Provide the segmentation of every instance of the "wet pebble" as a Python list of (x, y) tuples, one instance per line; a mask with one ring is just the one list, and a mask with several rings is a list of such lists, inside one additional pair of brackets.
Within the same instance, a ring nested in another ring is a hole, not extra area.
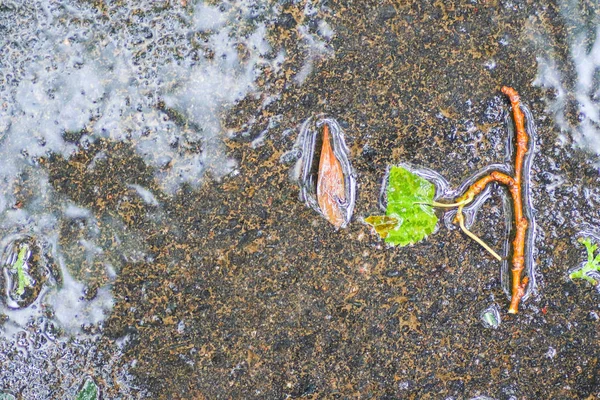
[(499, 327), (501, 323), (501, 319), (500, 312), (498, 305), (492, 303), (492, 305), (483, 310), (480, 315), (480, 319), (484, 327), (491, 328), (495, 329)]

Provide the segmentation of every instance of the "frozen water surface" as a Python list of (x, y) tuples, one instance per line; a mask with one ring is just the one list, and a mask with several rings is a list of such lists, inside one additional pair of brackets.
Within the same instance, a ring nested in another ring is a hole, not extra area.
[[(17, 307), (6, 298), (0, 304), (0, 312), (6, 319), (0, 328), (2, 353), (7, 354), (17, 337), (39, 321), (54, 326), (59, 334), (46, 340), (42, 350), (25, 345), (27, 354), (35, 355), (42, 351), (57, 352), (63, 345), (56, 341), (74, 336), (84, 340), (95, 341), (94, 326), (100, 327), (113, 308), (111, 286), (123, 261), (136, 262), (146, 259), (144, 239), (132, 234), (117, 216), (101, 225), (93, 212), (75, 203), (67, 196), (57, 194), (48, 183), (47, 173), (39, 165), (40, 158), (59, 155), (67, 159), (101, 139), (127, 143), (153, 171), (156, 184), (168, 195), (174, 194), (184, 183), (196, 188), (204, 179), (219, 179), (235, 170), (238, 161), (226, 154), (225, 142), (231, 134), (222, 127), (222, 115), (247, 96), (264, 97), (267, 106), (275, 94), (266, 87), (258, 88), (255, 81), (266, 72), (279, 75), (287, 52), (282, 46), (276, 49), (269, 42), (270, 30), (281, 12), (281, 6), (275, 3), (248, 1), (227, 1), (216, 4), (192, 2), (185, 7), (152, 1), (136, 1), (126, 5), (71, 1), (5, 1), (0, 4), (0, 236), (5, 238), (3, 246), (10, 250), (15, 238), (26, 237), (52, 257), (52, 267), (43, 264), (45, 280), (36, 280), (36, 298)], [(30, 373), (18, 374), (20, 368), (35, 370), (36, 364), (18, 356), (11, 363), (13, 373), (2, 378), (2, 387), (28, 387), (29, 398), (48, 398), (50, 391), (48, 384), (27, 381)], [(322, 20), (318, 33), (311, 33), (302, 25), (307, 57), (298, 80), (303, 81), (310, 72), (315, 56), (325, 53), (325, 43), (335, 32)], [(85, 266), (101, 264), (104, 278), (90, 297)], [(156, 193), (131, 181), (128, 187), (148, 205), (160, 208)], [(63, 372), (74, 377), (95, 355), (82, 355), (86, 361)], [(101, 168), (106, 153), (98, 153), (89, 168)], [(77, 234), (63, 237), (64, 225), (75, 227)], [(24, 200), (14, 193), (24, 188), (32, 194)], [(65, 379), (59, 384), (77, 388), (78, 383)], [(132, 395), (125, 384), (122, 395)]]

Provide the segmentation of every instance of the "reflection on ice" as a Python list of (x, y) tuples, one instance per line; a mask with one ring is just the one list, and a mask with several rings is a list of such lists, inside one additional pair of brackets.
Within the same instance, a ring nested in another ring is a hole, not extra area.
[[(594, 20), (588, 21), (579, 9), (579, 2), (571, 0), (565, 0), (560, 3), (561, 16), (566, 26), (570, 60), (561, 59), (558, 52), (554, 52), (552, 40), (548, 36), (550, 32), (541, 32), (534, 36), (542, 43), (535, 43), (540, 49), (538, 59), (538, 70), (534, 85), (550, 89), (554, 92), (546, 98), (547, 108), (552, 115), (556, 124), (561, 130), (563, 134), (560, 139), (564, 144), (569, 139), (567, 134), (571, 136), (576, 146), (586, 149), (600, 155), (600, 19), (597, 12)], [(577, 111), (577, 116), (568, 115), (573, 111)], [(575, 69), (570, 72), (571, 64)], [(571, 108), (574, 103), (577, 109)]]
[[(223, 1), (218, 6), (199, 1), (186, 7), (169, 10), (153, 1), (141, 1), (130, 7), (117, 2), (98, 7), (95, 3), (41, 0), (37, 2), (9, 2), (0, 6), (0, 24), (3, 30), (0, 63), (0, 238), (10, 241), (17, 236), (32, 241), (32, 257), (20, 271), (23, 290), (22, 299), (14, 298), (17, 269), (4, 268), (4, 294), (0, 309), (9, 319), (1, 328), (5, 333), (24, 326), (45, 308), (69, 333), (77, 333), (81, 324), (100, 323), (112, 307), (111, 286), (123, 262), (139, 262), (146, 257), (146, 241), (131, 232), (118, 215), (107, 213), (102, 218), (52, 190), (45, 172), (38, 165), (40, 158), (58, 154), (67, 159), (99, 139), (126, 142), (154, 172), (157, 185), (171, 195), (185, 183), (196, 188), (207, 175), (218, 179), (234, 171), (237, 161), (227, 156), (225, 143), (229, 135), (221, 124), (222, 115), (250, 94), (266, 107), (278, 98), (264, 81), (258, 86), (258, 78), (267, 76), (288, 79), (283, 70), (288, 50), (282, 45), (275, 49), (268, 39), (283, 11), (282, 5), (248, 1)], [(297, 81), (306, 79), (316, 58), (330, 53), (326, 44), (335, 33), (323, 20), (319, 7), (306, 3), (304, 20), (296, 25), (297, 46), (304, 58)], [(149, 206), (160, 212), (159, 196), (132, 181), (129, 185), (132, 198), (138, 196)], [(99, 152), (87, 168), (101, 169), (110, 154)], [(36, 277), (32, 268), (36, 264), (52, 271), (45, 280)], [(37, 262), (35, 248), (42, 243), (49, 262)], [(26, 286), (26, 273), (31, 273), (32, 289)], [(259, 146), (266, 136), (266, 132), (252, 144)], [(11, 257), (19, 252), (19, 248), (11, 248)]]
[[(256, 82), (259, 76), (280, 76), (286, 56), (285, 48), (274, 50), (268, 42), (269, 32), (281, 11), (279, 6), (269, 6), (249, 1), (223, 2), (218, 7), (200, 2), (183, 14), (154, 11), (155, 5), (148, 4), (146, 23), (131, 27), (130, 16), (116, 5), (109, 22), (92, 7), (79, 4), (72, 6), (41, 1), (38, 11), (32, 4), (23, 25), (8, 23), (8, 41), (0, 65), (0, 177), (14, 177), (24, 163), (33, 161), (35, 157), (57, 152), (68, 158), (79, 146), (83, 147), (100, 137), (129, 142), (156, 172), (157, 182), (168, 192), (175, 192), (184, 182), (196, 187), (207, 172), (217, 179), (233, 171), (237, 163), (226, 155), (224, 141), (228, 136), (221, 124), (222, 114), (250, 94), (260, 97), (265, 85), (259, 88)], [(315, 57), (330, 53), (325, 43), (333, 34), (331, 27), (316, 18), (317, 10), (312, 6), (304, 12), (318, 23), (319, 31), (312, 33), (306, 24), (298, 24), (299, 46), (306, 48), (305, 73), (299, 73), (297, 79), (306, 80)], [(25, 51), (41, 55), (23, 61), (22, 55)], [(265, 92), (265, 105), (272, 96)], [(23, 48), (23, 42), (32, 48)]]

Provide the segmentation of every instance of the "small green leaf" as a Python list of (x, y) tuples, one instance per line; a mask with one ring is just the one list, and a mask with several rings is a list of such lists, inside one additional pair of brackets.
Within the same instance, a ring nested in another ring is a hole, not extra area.
[(481, 320), (484, 327), (489, 328), (493, 328), (495, 329), (499, 327), (501, 322), (500, 312), (498, 307), (496, 304), (492, 304), (492, 305), (483, 310), (480, 315)]
[(31, 286), (31, 282), (29, 277), (24, 269), (25, 262), (25, 258), (27, 254), (29, 249), (27, 245), (23, 245), (20, 249), (17, 259), (13, 267), (17, 274), (18, 288), (17, 286), (16, 294), (20, 296), (24, 293), (25, 287)]
[(396, 227), (398, 223), (397, 219), (393, 217), (383, 216), (369, 216), (364, 221), (373, 226), (375, 230), (381, 237), (385, 239), (388, 235), (390, 230)]
[(98, 400), (98, 394), (99, 390), (97, 386), (91, 378), (87, 378), (83, 386), (76, 396), (75, 400)]
[(595, 286), (598, 285), (598, 281), (594, 277), (595, 273), (600, 272), (600, 261), (598, 255), (594, 258), (594, 253), (598, 247), (597, 245), (592, 243), (590, 238), (580, 238), (578, 241), (584, 245), (586, 249), (587, 255), (587, 260), (584, 265), (580, 268), (570, 273), (570, 279), (583, 279)]
[(494, 327), (498, 325), (498, 322), (494, 315), (491, 313), (489, 312), (484, 314), (483, 318), (486, 324), (487, 324), (492, 327)]
[(15, 400), (15, 399), (14, 395), (7, 393), (0, 393), (0, 400)]
[(390, 171), (387, 189), (387, 200), (386, 217), (371, 216), (366, 219), (367, 223), (371, 224), (384, 240), (389, 244), (404, 246), (418, 242), (433, 232), (438, 219), (430, 205), (435, 195), (435, 188), (433, 184), (402, 167), (393, 166)]

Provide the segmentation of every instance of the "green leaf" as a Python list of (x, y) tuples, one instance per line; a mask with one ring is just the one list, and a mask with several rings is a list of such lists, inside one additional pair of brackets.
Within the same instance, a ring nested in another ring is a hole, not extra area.
[(97, 386), (91, 378), (87, 378), (83, 386), (77, 395), (75, 400), (97, 400), (99, 391)]
[(12, 394), (6, 393), (0, 393), (0, 400), (15, 400), (15, 398)]
[(600, 272), (600, 261), (598, 256), (594, 257), (594, 253), (598, 247), (596, 244), (592, 244), (591, 239), (587, 238), (580, 238), (578, 241), (584, 245), (586, 249), (587, 255), (587, 260), (581, 268), (574, 271), (569, 274), (571, 279), (583, 279), (595, 286), (598, 285), (598, 281), (593, 276), (595, 272)]
[(428, 204), (432, 202), (435, 195), (435, 188), (433, 184), (402, 167), (393, 166), (390, 171), (387, 189), (387, 201), (386, 216), (372, 216), (367, 218), (366, 222), (372, 225), (375, 229), (386, 242), (395, 245), (404, 246), (418, 242), (433, 232), (438, 219), (433, 210)]
[(27, 245), (23, 245), (20, 249), (16, 262), (13, 266), (13, 270), (16, 270), (17, 275), (18, 287), (16, 291), (16, 295), (22, 295), (26, 286), (28, 287), (32, 285), (29, 277), (26, 273), (24, 269), (25, 262), (25, 258), (27, 254), (29, 249)]

